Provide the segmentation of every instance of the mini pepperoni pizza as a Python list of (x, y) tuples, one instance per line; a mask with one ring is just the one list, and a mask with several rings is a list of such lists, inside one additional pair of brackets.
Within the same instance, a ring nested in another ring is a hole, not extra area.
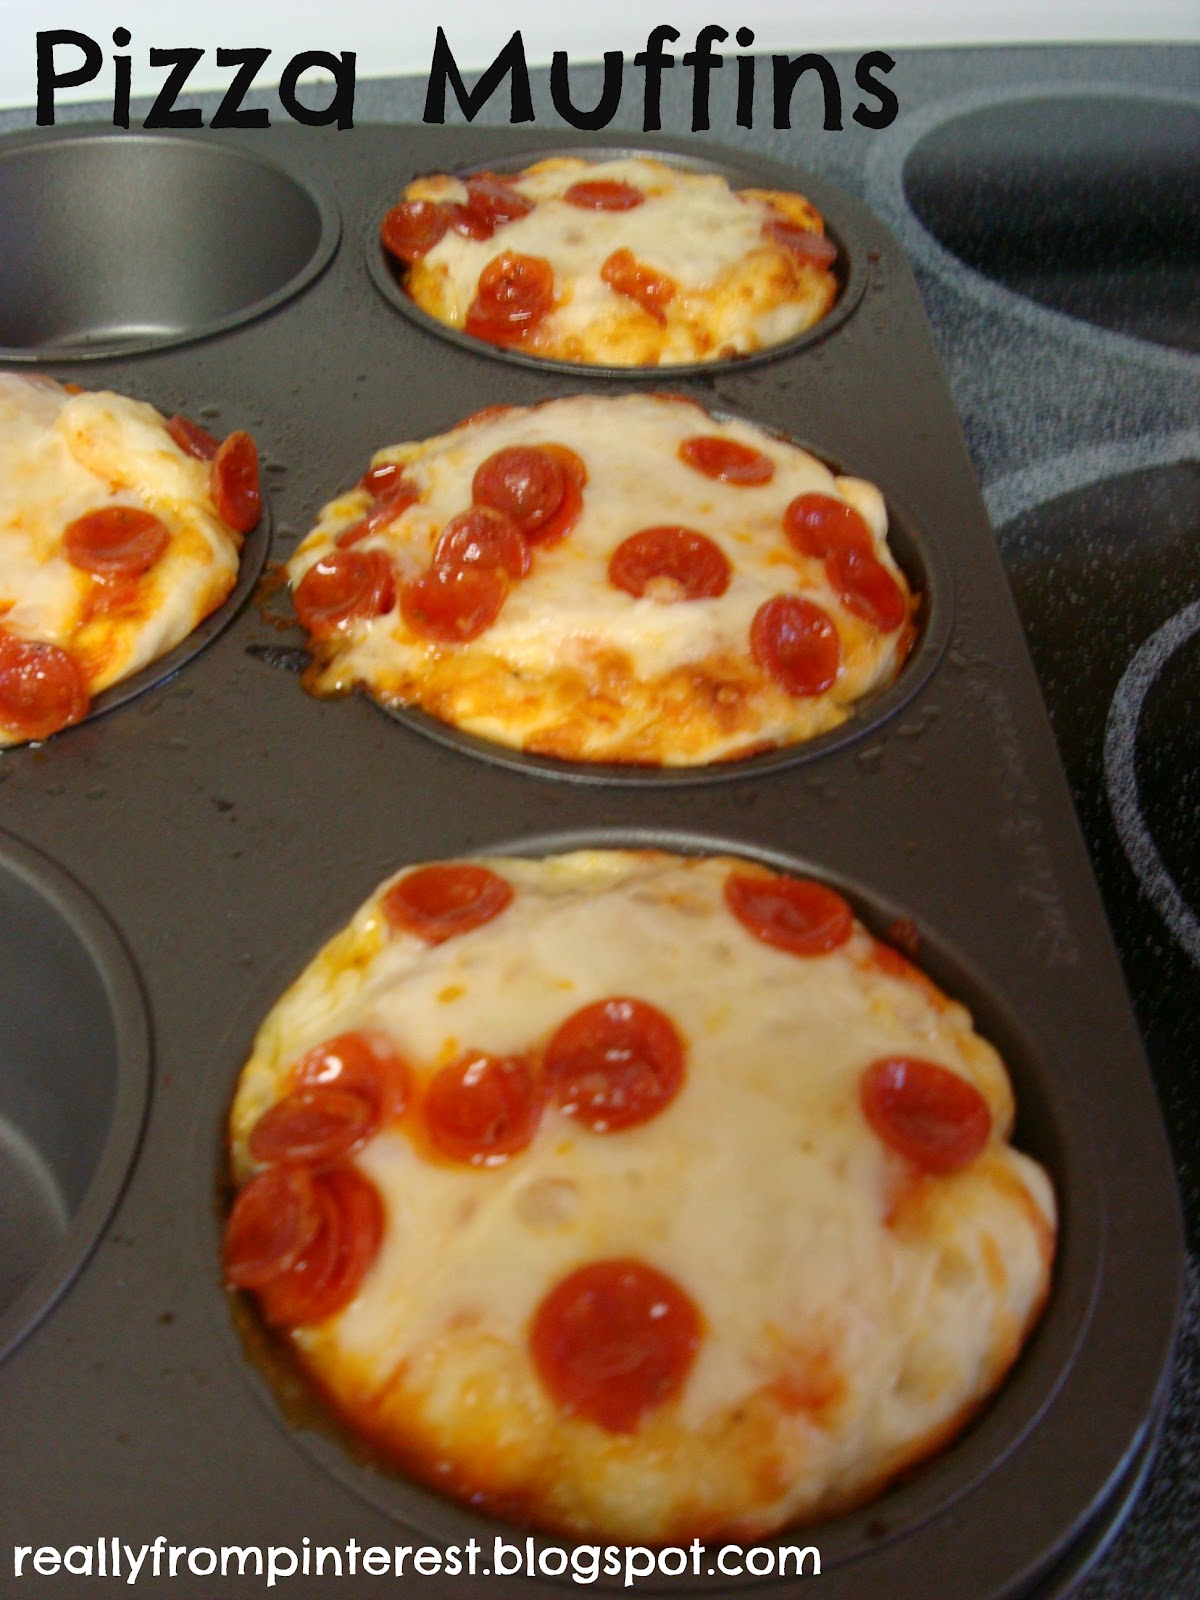
[(318, 648), (309, 687), (331, 694), (362, 686), (385, 706), (415, 706), (458, 728), (510, 747), (570, 760), (686, 766), (730, 759), (813, 736), (842, 723), (859, 701), (893, 682), (913, 641), (916, 600), (887, 545), (884, 499), (871, 484), (834, 474), (813, 456), (744, 420), (717, 420), (695, 403), (668, 395), (584, 395), (525, 408), (492, 407), (438, 438), (382, 449), (359, 485), (327, 506), (288, 566), (296, 611)]
[(234, 431), (222, 443), (182, 416), (165, 420), (153, 407), (108, 392), (84, 393), (43, 378), (0, 373), (0, 745), (42, 740), (85, 717), (94, 696), (170, 650), (221, 604), (236, 583), (242, 539), (260, 520), (257, 450), (248, 434)]
[(952, 1437), (1004, 1378), (1046, 1299), (1055, 1237), (1055, 1199), (1044, 1171), (1009, 1144), (1015, 1105), (1006, 1071), (963, 1007), (857, 921), (845, 899), (825, 885), (740, 860), (633, 851), (587, 851), (543, 859), (496, 858), (415, 866), (386, 881), (270, 1011), (237, 1084), (228, 1128), (235, 1193), (224, 1231), (224, 1276), (247, 1293), (346, 1423), (400, 1469), (472, 1504), (565, 1535), (679, 1543), (720, 1534), (748, 1538), (857, 1504)]
[(607, 366), (685, 365), (741, 356), (795, 337), (825, 316), (837, 298), (836, 249), (814, 207), (797, 193), (731, 188), (723, 176), (681, 170), (649, 157), (632, 156), (601, 162), (552, 157), (512, 174), (481, 173), (463, 178), (440, 174), (416, 179), (381, 224), (381, 245), (404, 269), (404, 288), (416, 305), (439, 322), (488, 343), (540, 358)]

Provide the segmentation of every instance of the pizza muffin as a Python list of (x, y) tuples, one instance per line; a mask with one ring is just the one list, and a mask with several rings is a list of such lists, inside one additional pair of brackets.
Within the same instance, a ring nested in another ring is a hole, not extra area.
[(381, 245), (404, 269), (404, 288), (416, 305), (439, 322), (481, 340), (536, 357), (604, 366), (640, 367), (708, 362), (748, 354), (793, 338), (823, 318), (837, 298), (836, 249), (814, 207), (798, 193), (732, 188), (722, 176), (684, 171), (646, 156), (601, 161), (549, 158), (513, 174), (435, 175), (415, 179), (381, 225)]
[(328, 505), (289, 564), (295, 610), (317, 646), (309, 688), (335, 694), (360, 685), (386, 707), (418, 706), (446, 723), (506, 746), (574, 761), (693, 765), (735, 758), (810, 737), (841, 724), (859, 701), (893, 682), (913, 641), (916, 600), (887, 546), (885, 502), (871, 484), (834, 474), (811, 454), (745, 421), (719, 419), (679, 396), (573, 396), (528, 408), (492, 407), (437, 438), (382, 449), (360, 484)]
[(0, 745), (41, 740), (86, 716), (93, 697), (173, 648), (222, 603), (235, 585), (243, 537), (260, 516), (257, 453), (247, 433), (234, 432), (221, 444), (182, 416), (166, 420), (152, 407), (108, 392), (86, 393), (39, 376), (0, 374)]
[(417, 866), (390, 878), (313, 961), (265, 1019), (235, 1090), (228, 1130), (235, 1193), (223, 1238), (226, 1282), (247, 1292), (345, 1422), (403, 1470), (471, 1504), (563, 1535), (676, 1543), (721, 1534), (745, 1539), (859, 1503), (953, 1436), (1004, 1378), (1047, 1297), (1056, 1207), (1045, 1172), (1008, 1143), (1015, 1106), (1006, 1071), (963, 1007), (862, 926), (830, 887), (739, 860), (632, 851), (585, 851), (544, 859), (495, 858)]

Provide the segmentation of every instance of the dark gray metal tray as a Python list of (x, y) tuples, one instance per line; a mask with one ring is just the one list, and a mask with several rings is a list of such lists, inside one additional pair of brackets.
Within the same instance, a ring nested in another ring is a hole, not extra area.
[[(1048, 1315), (1003, 1392), (955, 1446), (868, 1508), (784, 1539), (822, 1549), (821, 1592), (835, 1600), (1009, 1600), (1067, 1594), (1126, 1510), (1152, 1446), (1178, 1307), (1182, 1241), (1171, 1164), (1135, 1027), (1009, 592), (908, 267), (893, 239), (865, 208), (806, 174), (737, 157), (760, 183), (804, 188), (859, 257), (862, 295), (828, 331), (792, 351), (670, 378), (694, 399), (780, 429), (881, 484), (946, 592), (937, 651), (918, 681), (832, 744), (793, 760), (691, 783), (558, 782), (531, 763), (501, 761), (382, 714), (365, 700), (314, 701), (276, 663), (302, 642), (249, 604), (172, 679), (40, 746), (0, 754), (0, 825), (77, 877), (120, 930), (146, 995), (155, 1041), (150, 1115), (120, 1203), (89, 1262), (0, 1369), (7, 1447), (0, 1502), (2, 1544), (67, 1547), (105, 1537), (203, 1547), (484, 1540), (497, 1526), (366, 1466), (327, 1434), (290, 1421), (239, 1345), (217, 1263), (221, 1123), (252, 1030), (273, 999), (385, 874), (412, 860), (578, 839), (721, 848), (808, 866), (845, 887), (878, 925), (901, 913), (915, 921), (930, 970), (967, 1001), (1010, 1058), (1023, 1108), (1020, 1135), (1051, 1167), (1064, 1209), (1060, 1259)], [(275, 560), (285, 559), (323, 501), (356, 480), (377, 446), (438, 431), (479, 407), (614, 386), (608, 374), (531, 366), (445, 338), (398, 311), (373, 284), (370, 247), (380, 212), (416, 172), (491, 163), (546, 146), (546, 137), (494, 130), (359, 127), (346, 135), (292, 129), (168, 140), (188, 170), (196, 143), (252, 154), (312, 194), (316, 216), (342, 208), (342, 248), (296, 292), (181, 346), (67, 360), (60, 343), (22, 349), (56, 374), (252, 430), (265, 456)], [(136, 196), (139, 140), (130, 135), (64, 130), (3, 141), (0, 153), (99, 141)], [(404, 1578), (430, 1595), (546, 1594), (545, 1579)], [(217, 1600), (258, 1592), (253, 1580), (190, 1575), (186, 1566), (147, 1592)], [(349, 1580), (292, 1578), (283, 1588), (301, 1598), (357, 1592)], [(111, 1580), (59, 1579), (63, 1593), (109, 1595)], [(703, 156), (699, 143), (629, 139), (627, 143)], [(797, 1596), (807, 1585), (764, 1581), (758, 1593)], [(697, 1593), (726, 1593), (728, 1580), (706, 1578)], [(45, 978), (44, 1003), (57, 1005), (58, 979)]]

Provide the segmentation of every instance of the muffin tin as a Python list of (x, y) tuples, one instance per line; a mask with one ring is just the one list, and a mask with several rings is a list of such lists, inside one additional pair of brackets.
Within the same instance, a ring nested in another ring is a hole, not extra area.
[[(396, 1544), (523, 1536), (384, 1473), (271, 1383), (246, 1351), (218, 1277), (222, 1120), (254, 1028), (280, 992), (385, 874), (410, 861), (501, 849), (535, 851), (602, 843), (729, 851), (822, 875), (845, 890), (876, 929), (911, 918), (931, 975), (963, 999), (1010, 1061), (1020, 1102), (1019, 1141), (1050, 1165), (1064, 1210), (1055, 1283), (1044, 1320), (1001, 1393), (954, 1445), (867, 1508), (775, 1541), (819, 1546), (826, 1595), (981, 1600), (1066, 1594), (1102, 1548), (1134, 1495), (1153, 1445), (1177, 1312), (1182, 1249), (1171, 1166), (1148, 1074), (1018, 625), (912, 278), (893, 239), (861, 205), (803, 173), (712, 151), (756, 184), (806, 192), (847, 247), (862, 293), (798, 346), (724, 366), (670, 373), (670, 385), (707, 405), (777, 428), (883, 487), (929, 595), (920, 671), (828, 739), (778, 758), (671, 779), (526, 761), (383, 715), (365, 699), (315, 701), (295, 681), (302, 647), (268, 595), (244, 607), (176, 676), (43, 745), (0, 754), (0, 929), (30, 904), (77, 962), (48, 953), (30, 992), (34, 1015), (80, 1008), (102, 1064), (85, 1062), (77, 1041), (33, 1045), (36, 1058), (71, 1057), (47, 1102), (100, 1133), (105, 1113), (83, 1097), (118, 1081), (95, 1181), (78, 1203), (96, 1250), (70, 1224), (67, 1257), (45, 1255), (58, 1306), (11, 1301), (0, 1330), (21, 1343), (0, 1367), (0, 1396), (11, 1438), (0, 1523), (7, 1544), (75, 1544), (104, 1535), (194, 1545)], [(270, 558), (285, 560), (322, 502), (356, 481), (379, 445), (437, 432), (484, 405), (635, 386), (637, 377), (524, 361), (435, 332), (376, 291), (375, 227), (416, 173), (522, 162), (545, 152), (545, 136), (420, 126), (153, 138), (73, 129), (0, 141), (0, 177), (41, 164), (69, 213), (74, 151), (102, 166), (123, 207), (110, 228), (127, 242), (138, 207), (185, 211), (187, 197), (140, 184), (145, 161), (186, 190), (200, 166), (268, 174), (253, 203), (207, 206), (213, 235), (170, 266), (183, 310), (141, 319), (137, 294), (104, 298), (87, 335), (24, 328), (6, 353), (93, 388), (105, 385), (258, 439), (271, 509)], [(257, 262), (296, 212), (312, 219), (306, 255), (266, 292)], [(260, 285), (233, 313), (202, 307), (198, 281), (233, 254), (239, 282)], [(162, 1588), (182, 1597), (244, 1594), (245, 1582), (182, 1573)], [(5, 210), (38, 234), (42, 190), (13, 180)], [(496, 1592), (483, 1578), (420, 1580), (430, 1595)], [(679, 160), (708, 159), (699, 143), (629, 140)], [(154, 1091), (140, 1148), (136, 1144), (151, 1029)], [(336, 1595), (346, 1580), (291, 1579), (295, 1595)], [(0, 1110), (37, 1150), (52, 1144), (5, 1101)], [(508, 1578), (505, 1595), (546, 1594), (547, 1579)], [(805, 1584), (745, 1579), (768, 1595), (799, 1595)], [(0, 264), (0, 301), (10, 302), (8, 256)]]

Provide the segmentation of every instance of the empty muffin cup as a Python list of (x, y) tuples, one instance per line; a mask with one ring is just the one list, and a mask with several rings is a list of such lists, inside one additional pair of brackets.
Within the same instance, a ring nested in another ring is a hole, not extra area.
[(0, 212), (6, 220), (6, 244), (0, 256), (0, 360), (60, 360), (126, 354), (210, 335), (263, 314), (298, 292), (330, 261), (341, 227), (333, 206), (275, 164), (209, 139), (92, 133), (12, 145), (0, 155)]
[(5, 1025), (0, 1046), (0, 1326), (0, 1358), (25, 1337), (71, 1282), (99, 1237), (122, 1191), (140, 1136), (148, 1089), (149, 1030), (138, 981), (119, 937), (102, 911), (77, 883), (41, 855), (7, 835), (0, 835), (0, 967), (6, 983)]

